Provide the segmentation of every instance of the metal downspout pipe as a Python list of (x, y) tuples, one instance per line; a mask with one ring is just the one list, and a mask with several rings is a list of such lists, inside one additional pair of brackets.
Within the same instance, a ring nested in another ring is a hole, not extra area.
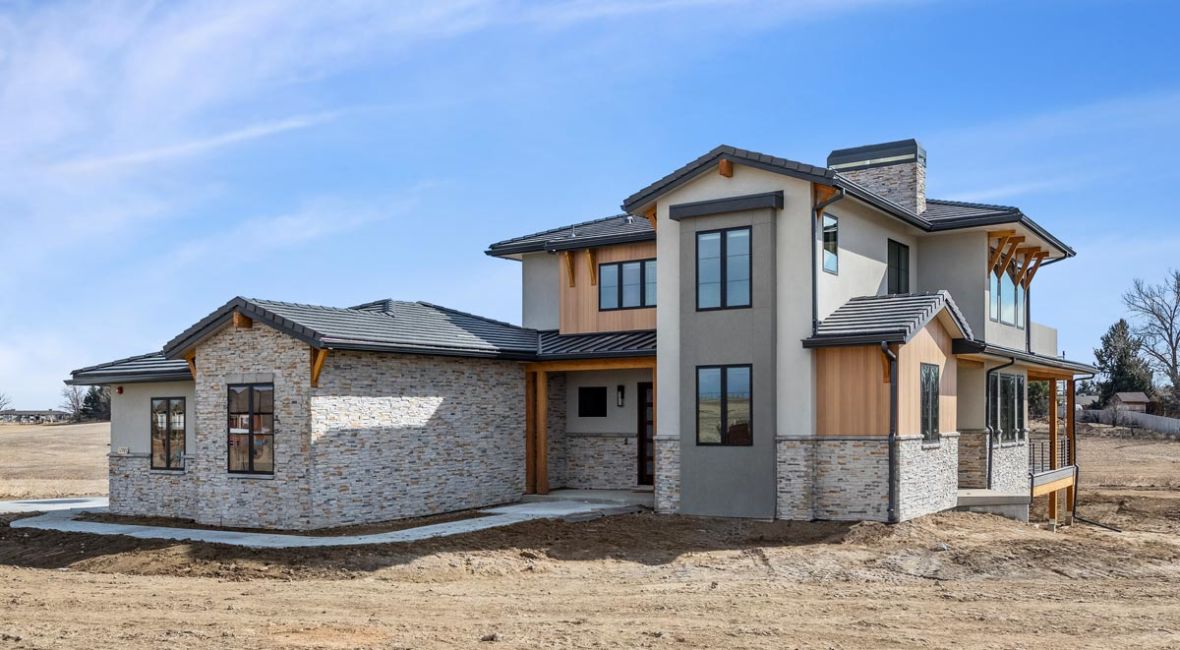
[(889, 347), (888, 342), (882, 341), (880, 345), (882, 352), (889, 360), (890, 386), (890, 401), (888, 447), (888, 504), (887, 519), (888, 523), (896, 523), (899, 519), (897, 509), (898, 494), (897, 477), (897, 457), (896, 444), (898, 425), (898, 357)]
[[(1013, 357), (1007, 363), (991, 368), (985, 374), (985, 400), (986, 404), (985, 421), (985, 429), (987, 433), (987, 462), (986, 489), (993, 489), (993, 438), (997, 433), (988, 423), (989, 419), (994, 413), (994, 405), (990, 388), (992, 374), (996, 371), (1014, 365), (1017, 360)], [(998, 426), (998, 414), (995, 420)]]

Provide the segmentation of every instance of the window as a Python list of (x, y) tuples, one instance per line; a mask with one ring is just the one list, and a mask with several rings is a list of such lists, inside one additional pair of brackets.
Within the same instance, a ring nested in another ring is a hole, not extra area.
[(921, 431), (924, 442), (935, 442), (939, 440), (939, 429), (940, 367), (934, 364), (922, 363), (920, 367), (921, 415)]
[(910, 273), (909, 258), (909, 247), (893, 240), (888, 240), (887, 285), (888, 294), (904, 294), (909, 293), (910, 289), (909, 277)]
[(1025, 419), (1025, 377), (1018, 375), (994, 373), (991, 377), (988, 389), (988, 395), (991, 408), (988, 414), (987, 424), (999, 437), (1001, 441), (1010, 442), (1023, 439), (1026, 430)]
[(184, 469), (186, 422), (186, 403), (183, 397), (174, 398), (151, 398), (151, 469), (162, 470), (179, 470)]
[(697, 233), (697, 310), (703, 310), (751, 307), (751, 268), (750, 227)]
[(738, 445), (747, 446), (752, 444), (751, 413), (751, 365), (735, 365), (731, 366), (706, 366), (697, 368), (697, 445)]
[(227, 456), (228, 460), (228, 471), (232, 473), (261, 474), (274, 474), (274, 389), (273, 384), (245, 384), (228, 386)]
[(993, 272), (989, 272), (989, 319), (1021, 328), (1025, 328), (1025, 315), (1026, 292), (1024, 286), (1015, 282), (1015, 276), (1018, 272), (1018, 264), (1013, 263), (1009, 266), (1008, 270), (998, 275)]
[(838, 217), (825, 213), (824, 212), (822, 224), (823, 250), (823, 270), (834, 274), (838, 273)]
[(603, 417), (607, 416), (607, 387), (579, 387), (578, 392), (578, 417), (590, 418)]
[(606, 264), (599, 265), (599, 311), (653, 307), (656, 305), (656, 266), (655, 259)]

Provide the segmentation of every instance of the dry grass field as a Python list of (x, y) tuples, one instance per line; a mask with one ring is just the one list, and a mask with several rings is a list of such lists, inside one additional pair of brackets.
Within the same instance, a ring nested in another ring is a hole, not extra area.
[(0, 424), (0, 500), (22, 498), (50, 498), (79, 495), (105, 495), (107, 491), (107, 459), (110, 423), (88, 423), (84, 424), (38, 425)]
[(1124, 527), (1122, 534), (1080, 524), (1053, 532), (987, 515), (944, 513), (890, 527), (878, 524), (754, 522), (640, 514), (576, 523), (544, 521), (419, 543), (344, 549), (269, 551), (0, 528), (0, 648), (792, 648), (1180, 648), (1180, 492), (1174, 482), (1180, 463), (1180, 443), (1135, 441), (1084, 434), (1081, 443), (1084, 486), (1080, 499), (1083, 515)]

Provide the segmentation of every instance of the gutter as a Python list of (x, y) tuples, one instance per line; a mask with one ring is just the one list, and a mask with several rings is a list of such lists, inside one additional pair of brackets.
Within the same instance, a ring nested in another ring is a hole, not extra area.
[(890, 406), (888, 444), (888, 500), (887, 523), (897, 523), (899, 519), (897, 509), (897, 458), (896, 447), (898, 424), (898, 357), (889, 347), (888, 342), (882, 341), (880, 345), (882, 352), (889, 360), (890, 384)]
[[(986, 488), (990, 490), (993, 485), (993, 438), (996, 433), (988, 423), (988, 416), (994, 412), (994, 406), (990, 389), (992, 376), (995, 371), (1012, 366), (1017, 362), (1013, 356), (1008, 363), (993, 367), (986, 371), (985, 376), (985, 393), (986, 397), (985, 428), (987, 432), (987, 475)], [(998, 425), (998, 415), (996, 415), (996, 420)]]
[(818, 329), (818, 280), (817, 257), (817, 224), (821, 221), (823, 209), (847, 196), (844, 187), (834, 186), (837, 193), (828, 199), (815, 203), (811, 227), (811, 283), (812, 337), (816, 336)]

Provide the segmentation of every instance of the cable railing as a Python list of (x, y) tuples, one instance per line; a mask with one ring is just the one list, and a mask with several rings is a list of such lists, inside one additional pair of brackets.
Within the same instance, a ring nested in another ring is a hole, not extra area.
[(1069, 466), (1071, 457), (1068, 437), (1062, 436), (1057, 439), (1057, 457), (1056, 467), (1051, 461), (1051, 442), (1047, 440), (1035, 441), (1029, 441), (1029, 463), (1030, 471), (1034, 474), (1038, 474)]

